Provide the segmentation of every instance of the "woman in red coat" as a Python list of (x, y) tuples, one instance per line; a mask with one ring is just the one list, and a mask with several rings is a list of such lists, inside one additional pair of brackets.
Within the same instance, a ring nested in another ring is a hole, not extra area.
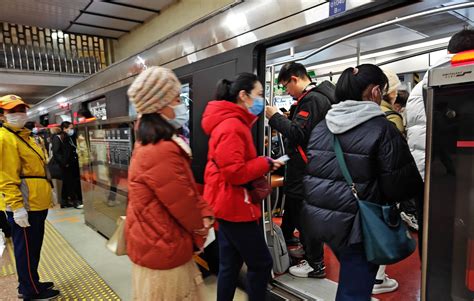
[(218, 84), (216, 96), (218, 100), (209, 102), (203, 115), (202, 126), (206, 134), (210, 135), (209, 144), (208, 161), (205, 172), (204, 198), (210, 203), (219, 222), (218, 240), (219, 244), (219, 267), (217, 301), (229, 301), (233, 300), (239, 272), (244, 261), (248, 268), (246, 289), (250, 301), (258, 301), (265, 300), (265, 294), (272, 267), (272, 260), (264, 238), (263, 227), (260, 222), (261, 212), (260, 204), (254, 204), (250, 202), (248, 191), (242, 186), (280, 167), (282, 163), (267, 157), (258, 157), (252, 136), (251, 129), (264, 109), (263, 88), (255, 74), (243, 73), (236, 77), (235, 81), (221, 80)]
[(180, 83), (171, 70), (159, 67), (151, 67), (140, 74), (128, 90), (128, 95), (140, 115), (137, 128), (137, 142), (134, 149), (129, 171), (129, 190), (126, 225), (127, 253), (134, 264), (132, 272), (134, 300), (186, 300), (193, 301), (202, 300), (200, 294), (202, 280), (201, 275), (192, 258), (194, 252), (201, 249), (206, 235), (213, 222), (213, 214), (207, 203), (201, 197), (197, 190), (190, 166), (191, 150), (182, 139), (175, 135), (176, 128), (182, 126), (182, 121), (186, 122), (187, 109), (183, 109), (179, 99)]

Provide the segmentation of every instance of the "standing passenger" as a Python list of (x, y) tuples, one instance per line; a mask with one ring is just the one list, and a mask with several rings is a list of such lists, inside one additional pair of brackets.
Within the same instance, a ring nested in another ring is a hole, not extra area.
[(149, 67), (137, 77), (128, 90), (128, 96), (139, 114), (136, 135), (137, 139), (130, 164), (128, 181), (129, 191), (125, 234), (128, 254), (133, 263), (132, 275), (134, 300), (147, 301), (196, 301), (201, 300), (202, 277), (193, 259), (193, 252), (201, 250), (207, 233), (213, 222), (213, 213), (198, 192), (190, 166), (191, 151), (187, 144), (175, 134), (174, 125), (179, 114), (176, 109), (180, 104), (179, 91), (181, 86), (173, 71), (160, 67)]
[(401, 83), (396, 73), (388, 69), (383, 69), (384, 73), (388, 80), (388, 88), (387, 92), (383, 96), (383, 98), (380, 106), (382, 110), (385, 114), (389, 121), (393, 123), (402, 134), (405, 134), (405, 128), (402, 116), (394, 109), (394, 105), (398, 94), (398, 90), (401, 85)]
[(313, 83), (308, 75), (305, 67), (301, 64), (292, 62), (284, 65), (281, 69), (278, 76), (278, 83), (284, 86), (290, 95), (298, 101), (291, 107), (289, 119), (279, 114), (277, 107), (266, 107), (266, 115), (269, 120), (269, 125), (281, 133), (285, 140), (285, 148), (291, 159), (288, 163), (285, 179), (286, 206), (282, 226), (282, 230), (286, 240), (290, 245), (293, 238), (293, 233), (296, 227), (300, 232), (301, 241), (305, 252), (305, 260), (301, 263), (290, 268), (289, 272), (293, 275), (299, 277), (324, 278), (326, 275), (324, 261), (323, 242), (307, 238), (300, 225), (300, 213), (305, 197), (302, 180), (305, 174), (306, 164), (306, 149), (311, 131), (324, 118), (334, 99), (334, 85), (326, 80), (318, 86)]
[(18, 291), (22, 299), (50, 299), (59, 295), (59, 291), (51, 289), (55, 285), (51, 282), (40, 282), (38, 269), (45, 228), (45, 220), (52, 202), (51, 186), (46, 176), (46, 156), (30, 136), (30, 131), (24, 127), (27, 120), (26, 110), (29, 106), (19, 97), (14, 95), (8, 95), (0, 98), (0, 107), (5, 110), (6, 122), (0, 130), (0, 210), (7, 211), (7, 216), (11, 227), (11, 231), (14, 247), (14, 252), (19, 285)]
[(412, 197), (421, 195), (423, 191), (423, 184), (404, 138), (398, 131), (385, 117), (379, 106), (387, 83), (387, 78), (378, 66), (365, 64), (354, 68), (348, 68), (343, 72), (336, 85), (336, 99), (342, 102), (332, 106), (326, 117), (326, 122), (319, 123), (311, 133), (307, 151), (309, 162), (304, 182), (307, 200), (302, 210), (302, 226), (307, 235), (328, 243), (333, 250), (341, 265), (336, 301), (365, 301), (370, 300), (377, 272), (379, 266), (367, 261), (363, 243), (362, 231), (358, 213), (358, 203), (345, 180), (337, 162), (333, 142), (334, 135), (337, 135), (345, 155), (345, 159), (359, 195), (361, 199), (373, 202), (404, 202)]
[(77, 149), (74, 137), (75, 131), (72, 123), (67, 121), (61, 122), (61, 133), (53, 137), (52, 138), (52, 147), (55, 163), (59, 164), (62, 169), (61, 208), (73, 207), (77, 209), (81, 209), (83, 208), (78, 157), (76, 149)]
[(272, 259), (265, 241), (263, 230), (263, 226), (260, 222), (261, 212), (260, 204), (255, 204), (250, 202), (247, 190), (242, 186), (280, 167), (282, 163), (267, 157), (258, 157), (252, 136), (251, 129), (264, 109), (263, 88), (256, 75), (248, 73), (242, 73), (233, 81), (223, 79), (217, 85), (216, 101), (209, 102), (203, 115), (202, 126), (206, 134), (210, 136), (209, 143), (208, 162), (206, 166), (204, 178), (205, 182), (204, 197), (212, 206), (219, 223), (218, 239), (219, 245), (219, 265), (217, 301), (232, 301), (234, 296), (239, 272), (244, 261), (248, 267), (246, 289), (250, 301), (260, 301), (265, 300), (267, 285), (270, 278), (272, 266)]

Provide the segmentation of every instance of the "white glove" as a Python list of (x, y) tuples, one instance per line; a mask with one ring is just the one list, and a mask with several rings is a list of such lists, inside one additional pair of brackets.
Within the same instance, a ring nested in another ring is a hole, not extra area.
[(25, 208), (22, 207), (14, 211), (14, 215), (13, 215), (15, 223), (21, 227), (23, 228), (31, 226), (30, 225), (28, 219), (28, 213)]

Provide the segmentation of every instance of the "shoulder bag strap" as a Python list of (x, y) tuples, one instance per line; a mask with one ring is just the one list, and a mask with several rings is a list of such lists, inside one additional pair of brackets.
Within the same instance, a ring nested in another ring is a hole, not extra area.
[(333, 135), (333, 143), (336, 156), (338, 163), (339, 166), (342, 172), (347, 184), (349, 185), (353, 194), (356, 198), (358, 201), (359, 199), (358, 194), (354, 183), (345, 161), (343, 151), (341, 146), (339, 140), (336, 135)]
[(46, 158), (45, 158), (38, 153), (30, 144), (14, 131), (6, 127), (3, 127), (7, 130), (12, 133), (25, 144), (26, 144), (29, 149), (30, 149), (39, 157), (41, 162), (42, 162), (45, 172), (46, 177), (34, 176), (20, 176), (20, 178), (41, 178), (47, 180), (53, 189), (53, 185), (51, 180), (50, 179), (49, 171), (46, 166), (45, 161)]
[(25, 144), (29, 148), (34, 152), (36, 153), (43, 163), (44, 165), (44, 162), (45, 158), (38, 153), (30, 144), (14, 131), (6, 127), (3, 127), (7, 130), (12, 133)]

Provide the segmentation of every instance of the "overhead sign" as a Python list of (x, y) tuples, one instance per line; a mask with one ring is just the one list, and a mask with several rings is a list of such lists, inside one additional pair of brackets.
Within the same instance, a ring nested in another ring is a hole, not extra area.
[(346, 0), (330, 0), (329, 7), (329, 15), (331, 16), (344, 12), (346, 9)]

